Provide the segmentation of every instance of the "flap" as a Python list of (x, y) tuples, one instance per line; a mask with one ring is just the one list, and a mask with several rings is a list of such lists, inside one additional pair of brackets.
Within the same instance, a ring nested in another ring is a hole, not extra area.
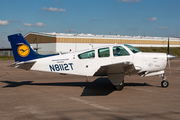
[(114, 64), (103, 66), (102, 66), (95, 72), (94, 76), (106, 76), (112, 74), (130, 74), (134, 72), (135, 70), (134, 66), (132, 62), (122, 62), (120, 63)]

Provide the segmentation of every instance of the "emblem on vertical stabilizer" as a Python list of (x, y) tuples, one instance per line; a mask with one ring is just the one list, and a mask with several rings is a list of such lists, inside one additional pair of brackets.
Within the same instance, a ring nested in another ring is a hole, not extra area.
[(25, 57), (29, 55), (30, 51), (30, 49), (27, 45), (23, 44), (24, 45), (19, 46), (17, 50), (18, 53), (21, 57)]

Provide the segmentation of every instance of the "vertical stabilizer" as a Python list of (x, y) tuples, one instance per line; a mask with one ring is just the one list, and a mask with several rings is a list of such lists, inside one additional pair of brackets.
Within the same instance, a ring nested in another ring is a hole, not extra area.
[(8, 36), (8, 40), (10, 41), (13, 53), (15, 60), (15, 62), (20, 62), (25, 61), (23, 62), (30, 60), (41, 58), (52, 56), (57, 55), (59, 54), (57, 54), (43, 55), (39, 54), (33, 50), (29, 44), (23, 36), (19, 33), (20, 34), (16, 34)]
[(37, 56), (34, 54), (37, 54), (30, 46), (29, 44), (21, 34), (19, 33), (20, 34), (16, 34), (8, 36), (8, 40), (10, 41), (13, 53), (15, 60), (15, 62), (19, 62), (26, 61), (34, 59), (37, 59)]

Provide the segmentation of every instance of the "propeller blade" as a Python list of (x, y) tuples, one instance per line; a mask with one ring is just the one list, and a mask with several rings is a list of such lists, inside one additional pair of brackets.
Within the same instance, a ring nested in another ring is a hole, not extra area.
[(169, 68), (169, 72), (171, 76), (171, 74), (170, 61), (171, 60), (175, 58), (177, 58), (173, 55), (169, 54), (169, 46), (170, 46), (169, 42), (169, 38), (168, 36), (168, 40), (167, 53), (167, 60)]
[(167, 53), (167, 60), (169, 68), (169, 72), (171, 76), (170, 62), (169, 51), (169, 38), (168, 36), (168, 40)]
[(169, 54), (169, 36), (168, 38), (168, 44), (167, 48), (168, 46), (167, 51), (168, 56)]
[(170, 75), (171, 75), (171, 71), (170, 64), (170, 60), (168, 58), (168, 62), (169, 70)]

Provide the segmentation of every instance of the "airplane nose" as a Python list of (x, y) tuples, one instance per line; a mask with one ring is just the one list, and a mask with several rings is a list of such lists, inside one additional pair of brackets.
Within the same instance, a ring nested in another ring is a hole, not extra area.
[(169, 54), (167, 56), (168, 60), (172, 60), (172, 59), (176, 58), (176, 56)]

